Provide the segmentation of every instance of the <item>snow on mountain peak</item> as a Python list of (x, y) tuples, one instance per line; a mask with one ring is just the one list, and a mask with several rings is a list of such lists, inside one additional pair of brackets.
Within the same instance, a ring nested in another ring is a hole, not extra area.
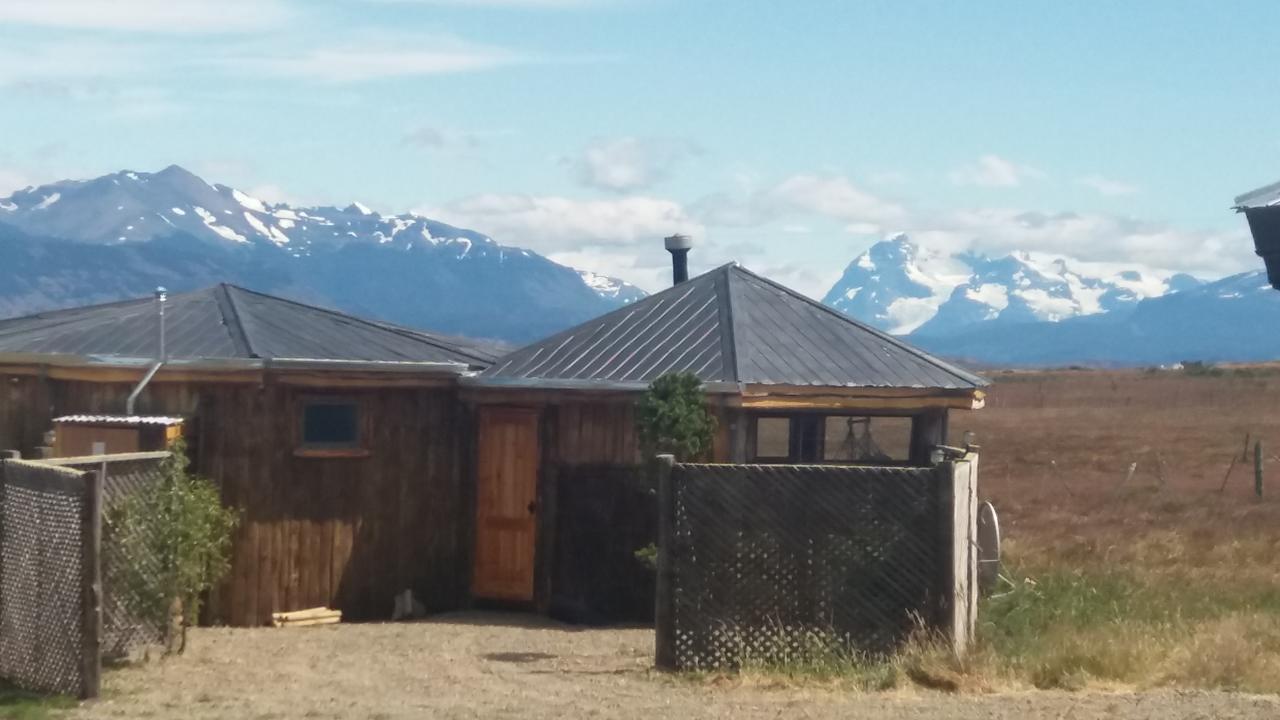
[(947, 255), (920, 247), (901, 232), (875, 244), (851, 263), (823, 301), (839, 310), (894, 334), (918, 333), (925, 335), (954, 332), (980, 322), (1056, 322), (1074, 317), (1131, 309), (1140, 300), (1195, 286), (1200, 282), (1186, 275), (1167, 276), (1036, 252), (1018, 251), (996, 258), (970, 253)]

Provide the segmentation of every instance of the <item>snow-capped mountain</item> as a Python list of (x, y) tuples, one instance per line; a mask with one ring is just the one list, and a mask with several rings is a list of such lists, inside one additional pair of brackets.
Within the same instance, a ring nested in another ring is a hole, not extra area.
[(1271, 361), (1280, 358), (1280, 334), (1266, 331), (1280, 326), (1280, 293), (1271, 288), (1264, 271), (1253, 271), (1187, 289), (1141, 300), (1127, 311), (1080, 316), (1058, 322), (988, 323), (955, 334), (913, 337), (913, 341), (934, 352), (990, 367), (1089, 365), (1165, 365), (1188, 361), (1223, 362)]
[(619, 279), (580, 269), (579, 273), (586, 285), (596, 291), (601, 297), (612, 300), (624, 305), (632, 303), (647, 296), (646, 292), (637, 286)]
[(829, 305), (891, 333), (921, 336), (947, 335), (963, 332), (978, 326), (1062, 321), (1071, 318), (1132, 310), (1141, 300), (1195, 287), (1201, 282), (1188, 275), (1158, 275), (1131, 269), (1102, 273), (1077, 270), (1077, 264), (1062, 257), (1023, 252), (993, 258), (972, 254), (947, 255), (919, 247), (902, 233), (877, 243), (853, 261), (825, 299)]
[(230, 186), (209, 183), (179, 166), (153, 173), (125, 171), (89, 180), (63, 181), (20, 191), (0, 200), (0, 316), (148, 292), (158, 283), (176, 291), (225, 280), (402, 323), (447, 332), (518, 341), (534, 339), (636, 299), (644, 292), (621, 281), (561, 266), (531, 251), (498, 243), (490, 237), (413, 214), (384, 216), (356, 202), (344, 207), (299, 207), (265, 202)]

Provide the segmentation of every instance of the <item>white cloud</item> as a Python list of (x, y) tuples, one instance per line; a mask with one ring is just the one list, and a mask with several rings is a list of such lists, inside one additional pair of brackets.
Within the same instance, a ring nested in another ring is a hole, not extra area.
[(588, 145), (574, 164), (579, 181), (586, 186), (614, 192), (632, 192), (649, 188), (669, 176), (675, 165), (698, 151), (691, 143), (674, 139), (654, 138), (623, 137), (597, 140)]
[(1017, 164), (994, 154), (989, 154), (981, 157), (973, 164), (953, 171), (950, 176), (953, 183), (960, 185), (973, 185), (983, 187), (1019, 187), (1029, 180), (1045, 178), (1045, 173), (1031, 167)]
[(786, 212), (805, 211), (840, 220), (850, 224), (874, 229), (900, 222), (905, 218), (906, 212), (902, 206), (858, 187), (846, 177), (835, 175), (795, 175), (784, 180), (766, 193), (763, 199), (774, 207), (775, 211)]
[(350, 44), (334, 47), (324, 47), (293, 53), (278, 53), (239, 57), (229, 60), (225, 64), (247, 71), (257, 71), (283, 77), (302, 78), (335, 83), (360, 82), (388, 78), (439, 75), (482, 71), (531, 61), (532, 59), (501, 48), (485, 46), (451, 38), (425, 38), (412, 43), (403, 40), (397, 47), (371, 39), (361, 44)]
[(470, 8), (480, 7), (495, 8), (570, 8), (596, 6), (612, 4), (618, 0), (367, 0), (365, 1), (389, 4), (412, 4), (465, 7)]
[(644, 196), (631, 196), (606, 200), (584, 200), (558, 196), (539, 196), (520, 194), (485, 194), (457, 200), (433, 210), (423, 210), (422, 213), (459, 226), (479, 228), (503, 242), (529, 247), (544, 253), (577, 249), (586, 246), (625, 246), (642, 240), (647, 242), (677, 232), (701, 235), (705, 228), (689, 216), (681, 205), (670, 200)]
[(276, 0), (109, 0), (8, 0), (0, 4), (0, 27), (6, 24), (74, 29), (122, 31), (171, 34), (251, 32), (281, 26), (293, 15), (286, 5)]
[(1111, 197), (1130, 195), (1137, 193), (1139, 188), (1131, 184), (1111, 179), (1094, 174), (1077, 179), (1077, 184), (1090, 188), (1104, 196)]
[(25, 172), (16, 169), (0, 166), (0, 198), (7, 197), (14, 192), (36, 184), (32, 176)]

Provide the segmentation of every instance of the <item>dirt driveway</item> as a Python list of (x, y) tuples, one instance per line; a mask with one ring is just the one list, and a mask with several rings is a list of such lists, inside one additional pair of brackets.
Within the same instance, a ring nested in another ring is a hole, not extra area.
[(469, 613), (413, 624), (351, 625), (285, 630), (202, 629), (193, 632), (191, 647), (185, 657), (107, 673), (103, 699), (71, 712), (74, 718), (236, 718), (265, 720), (291, 718), (516, 718), (534, 720), (545, 718), (895, 718), (905, 720), (985, 718), (1111, 718), (1165, 720), (1177, 718), (1280, 718), (1280, 699), (1209, 693), (1077, 694), (1035, 693), (958, 697), (922, 691), (864, 694), (818, 689), (772, 689), (667, 678), (652, 672), (652, 631), (574, 628), (527, 616)]

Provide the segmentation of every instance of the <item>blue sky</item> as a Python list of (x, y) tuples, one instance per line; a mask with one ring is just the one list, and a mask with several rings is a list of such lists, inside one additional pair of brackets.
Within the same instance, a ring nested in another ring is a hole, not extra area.
[(1242, 219), (1228, 211), (1232, 196), (1280, 178), (1280, 49), (1269, 32), (1280, 24), (1280, 4), (1271, 2), (711, 2), (663, 0), (44, 0), (0, 3), (0, 195), (29, 184), (125, 169), (156, 170), (173, 163), (272, 200), (337, 203), (359, 200), (385, 213), (416, 210), (579, 265), (658, 287), (667, 261), (657, 239), (677, 229), (697, 235), (696, 262), (702, 267), (733, 259), (819, 295), (855, 255), (883, 235), (903, 229), (938, 250), (1040, 250), (1090, 262), (1129, 264), (1215, 276), (1256, 267)]

